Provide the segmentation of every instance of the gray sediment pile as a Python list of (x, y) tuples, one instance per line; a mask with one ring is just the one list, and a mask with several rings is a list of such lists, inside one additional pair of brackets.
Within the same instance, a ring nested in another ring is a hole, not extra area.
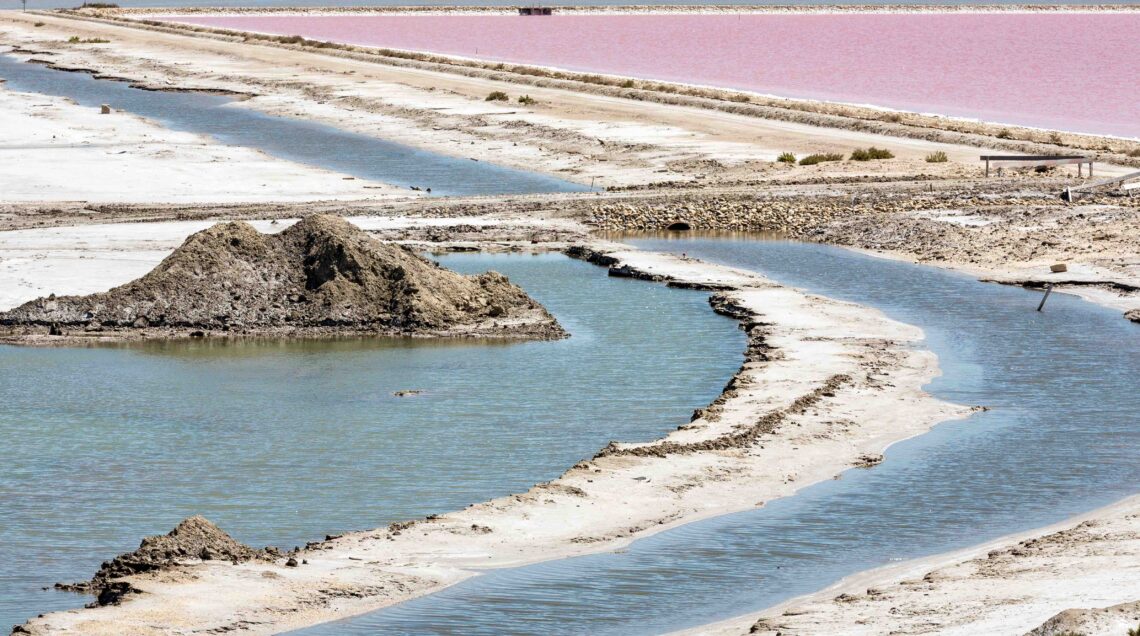
[(200, 516), (194, 516), (183, 520), (169, 534), (145, 537), (136, 551), (123, 554), (103, 563), (91, 580), (78, 583), (56, 583), (56, 589), (92, 594), (96, 596), (95, 605), (117, 604), (124, 595), (135, 591), (124, 577), (167, 569), (182, 564), (201, 561), (227, 561), (235, 564), (252, 560), (272, 560), (281, 556), (275, 548), (257, 550), (238, 542), (211, 522)]
[(193, 235), (146, 276), (106, 292), (85, 296), (50, 296), (31, 301), (0, 315), (4, 336), (17, 342), (50, 340), (52, 336), (132, 338), (203, 337), (210, 335), (322, 336), (340, 334), (489, 337), (548, 339), (564, 337), (565, 332), (545, 309), (505, 277), (493, 272), (468, 277), (448, 270), (399, 245), (380, 242), (336, 215), (313, 215), (276, 234), (262, 234), (245, 222), (222, 223)]

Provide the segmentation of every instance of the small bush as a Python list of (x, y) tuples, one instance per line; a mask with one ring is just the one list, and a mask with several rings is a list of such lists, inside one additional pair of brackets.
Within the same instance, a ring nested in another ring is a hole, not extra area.
[(77, 8), (83, 9), (85, 8), (96, 9), (108, 9), (119, 8), (119, 5), (113, 3), (91, 2), (85, 2)]
[(797, 160), (794, 154), (790, 152), (783, 152), (777, 157), (776, 161), (782, 163), (795, 164)]
[(75, 44), (102, 44), (109, 43), (109, 40), (98, 38), (94, 38), (82, 39), (77, 36), (72, 36), (68, 39), (68, 43)]
[(1139, 626), (1135, 628), (1129, 628), (1127, 634), (1127, 636), (1140, 636), (1140, 626)]
[(629, 79), (625, 81), (619, 87), (627, 89), (635, 88), (636, 84), (633, 79)]
[(1140, 157), (1140, 149), (1134, 149), (1128, 153), (1128, 156), (1133, 158)]
[(883, 117), (884, 120), (893, 123), (899, 123), (902, 118), (900, 114), (896, 113), (889, 113)]
[(926, 156), (925, 161), (929, 163), (943, 163), (948, 161), (948, 157), (944, 151), (936, 151)]
[(1056, 132), (1050, 133), (1049, 139), (1050, 143), (1057, 145), (1061, 145), (1063, 141), (1061, 136)]
[(856, 161), (864, 161), (888, 159), (894, 158), (893, 153), (885, 149), (880, 149), (872, 146), (866, 149), (858, 149), (853, 152), (851, 156), (851, 160)]
[(743, 94), (732, 94), (728, 99), (733, 102), (743, 103), (747, 103), (751, 102), (750, 96)]
[(485, 99), (485, 101), (509, 101), (509, 96), (505, 92), (501, 91), (492, 91)]
[(822, 162), (843, 161), (843, 155), (836, 153), (817, 153), (805, 157), (800, 160), (798, 164), (805, 166), (815, 165)]
[(518, 103), (526, 105), (531, 105), (537, 103), (537, 100), (533, 99), (528, 95), (523, 95), (518, 98)]
[(1012, 132), (1008, 129), (1002, 129), (996, 134), (997, 138), (1002, 139), (1011, 139), (1013, 136)]
[(36, 27), (41, 27), (45, 25), (45, 23), (43, 22), (38, 22), (34, 23), (35, 28)]

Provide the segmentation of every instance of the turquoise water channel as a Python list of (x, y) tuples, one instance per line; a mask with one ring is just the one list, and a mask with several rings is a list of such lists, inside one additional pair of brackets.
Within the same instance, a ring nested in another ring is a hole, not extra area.
[[(136, 548), (142, 536), (166, 532), (188, 515), (202, 514), (245, 543), (288, 548), (335, 533), (460, 509), (468, 504), (528, 489), (531, 484), (553, 478), (613, 440), (651, 440), (688, 421), (691, 411), (712, 401), (741, 363), (745, 342), (736, 322), (712, 313), (706, 294), (606, 276), (604, 269), (560, 256), (462, 254), (439, 258), (445, 266), (469, 273), (492, 269), (508, 275), (553, 312), (572, 336), (557, 342), (502, 343), (397, 339), (240, 343), (182, 343), (116, 347), (41, 349), (0, 346), (0, 432), (5, 458), (0, 464), (0, 625), (19, 623), (40, 612), (82, 605), (89, 597), (40, 589), (58, 582), (88, 578), (108, 557)], [(423, 389), (420, 396), (396, 398), (393, 391)]]
[(1041, 293), (986, 283), (942, 270), (875, 258), (828, 246), (771, 240), (665, 237), (633, 241), (642, 249), (681, 252), (693, 257), (760, 271), (783, 283), (879, 308), (895, 319), (923, 327), (927, 346), (938, 354), (943, 375), (926, 387), (936, 396), (956, 403), (989, 406), (990, 411), (940, 425), (928, 434), (891, 446), (884, 463), (870, 470), (854, 470), (756, 510), (686, 525), (636, 542), (626, 550), (489, 572), (440, 592), (367, 615), (296, 632), (308, 636), (356, 634), (658, 634), (707, 623), (766, 608), (794, 596), (816, 591), (847, 575), (887, 563), (965, 547), (1012, 532), (1042, 526), (1140, 492), (1140, 326), (1124, 320), (1118, 311), (1104, 309), (1064, 294), (1052, 294), (1043, 313), (1035, 312)]

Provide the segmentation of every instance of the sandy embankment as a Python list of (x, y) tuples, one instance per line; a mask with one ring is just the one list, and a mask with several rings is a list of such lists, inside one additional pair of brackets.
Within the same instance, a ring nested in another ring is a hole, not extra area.
[[(251, 633), (267, 633), (369, 611), (474, 576), (475, 568), (502, 567), (616, 548), (663, 529), (702, 518), (752, 508), (875, 457), (891, 442), (921, 433), (940, 420), (966, 415), (970, 409), (934, 400), (920, 388), (937, 373), (935, 355), (914, 346), (921, 338), (921, 330), (889, 320), (874, 310), (809, 295), (777, 285), (748, 272), (653, 253), (621, 252), (612, 255), (634, 270), (686, 283), (725, 289), (715, 306), (740, 318), (751, 329), (748, 359), (723, 396), (699, 416), (658, 442), (641, 445), (616, 445), (570, 469), (560, 478), (520, 493), (426, 520), (353, 534), (309, 546), (297, 558), (309, 562), (296, 568), (265, 564), (221, 565), (209, 562), (162, 574), (138, 577), (131, 582), (147, 592), (114, 607), (56, 613), (32, 620), (28, 627), (34, 634), (68, 630), (84, 634), (167, 633), (174, 630), (243, 628)], [(87, 285), (99, 274), (104, 287), (123, 281), (97, 261), (68, 265), (73, 273), (54, 277), (58, 293), (78, 291), (65, 286), (83, 265)], [(75, 241), (58, 228), (7, 233), (5, 237), (29, 247), (40, 241)], [(115, 253), (115, 238), (170, 225), (118, 225), (103, 234), (102, 254)], [(141, 262), (155, 263), (165, 252), (136, 255)], [(98, 226), (83, 228), (89, 236)]]
[(854, 575), (820, 592), (794, 599), (760, 613), (678, 633), (686, 635), (800, 634), (815, 633), (872, 634), (898, 633), (972, 636), (978, 634), (1030, 634), (1034, 636), (1059, 636), (1064, 633), (1122, 636), (1140, 624), (1140, 496), (1133, 497), (1051, 526), (1002, 538), (960, 551), (914, 560)]
[(0, 151), (0, 160), (5, 166), (0, 186), (4, 203), (78, 201), (97, 203), (174, 203), (292, 201), (323, 199), (385, 199), (401, 191), (391, 186), (364, 181), (346, 179), (344, 175), (267, 156), (249, 148), (223, 145), (205, 136), (174, 131), (123, 111), (102, 115), (97, 108), (82, 107), (64, 98), (6, 90), (0, 83), (0, 128), (6, 132)]
[[(282, 116), (298, 117), (452, 156), (473, 158), (606, 187), (642, 186), (663, 182), (707, 185), (757, 180), (798, 181), (806, 175), (846, 178), (863, 175), (903, 180), (921, 174), (960, 178), (978, 173), (978, 148), (967, 145), (969, 136), (956, 143), (887, 136), (889, 129), (858, 130), (816, 127), (803, 122), (777, 120), (704, 108), (585, 92), (591, 86), (573, 82), (524, 87), (505, 78), (470, 76), (448, 65), (402, 66), (410, 61), (354, 58), (344, 52), (287, 48), (242, 42), (239, 37), (211, 38), (184, 31), (170, 32), (49, 15), (0, 17), (1, 40), (20, 46), (62, 68), (85, 68), (159, 88), (177, 87), (222, 90), (253, 96), (239, 105)], [(898, 159), (890, 162), (833, 162), (801, 170), (772, 161), (781, 153), (849, 152), (872, 145), (892, 147)], [(109, 45), (70, 45), (65, 41), (72, 35), (109, 39)], [(944, 164), (926, 164), (926, 154), (945, 151), (951, 160)], [(487, 94), (497, 90), (509, 94), (511, 102), (486, 102)], [(516, 98), (526, 93), (537, 102), (519, 105)]]

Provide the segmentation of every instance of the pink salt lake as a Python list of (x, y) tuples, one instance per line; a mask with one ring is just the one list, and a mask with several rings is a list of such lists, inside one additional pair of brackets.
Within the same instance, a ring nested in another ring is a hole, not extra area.
[(445, 16), (202, 16), (167, 18), (182, 22), (372, 46), (432, 52), (493, 60), (740, 89), (779, 96), (866, 104), (996, 122), (1140, 138), (1140, 13), (1034, 13), (918, 14), (721, 14), (559, 15), (543, 17), (449, 15)]

